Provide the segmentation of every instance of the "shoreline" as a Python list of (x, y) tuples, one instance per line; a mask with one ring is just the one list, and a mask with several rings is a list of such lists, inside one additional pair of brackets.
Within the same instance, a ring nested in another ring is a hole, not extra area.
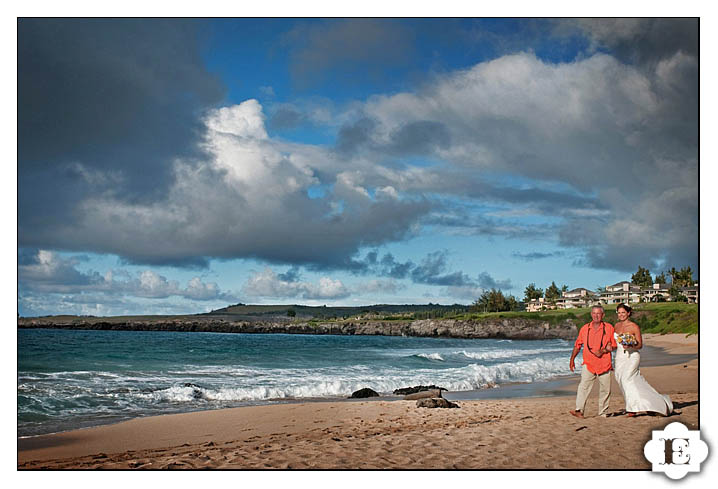
[[(454, 401), (548, 397), (571, 395), (576, 392), (574, 380), (578, 379), (578, 374), (568, 374), (546, 379), (542, 379), (531, 382), (508, 382), (485, 388), (460, 391), (444, 391), (443, 395), (447, 400)], [(237, 401), (236, 405), (195, 409), (162, 414), (119, 416), (115, 419), (110, 421), (100, 421), (82, 426), (77, 426), (45, 433), (17, 435), (17, 439), (27, 439), (40, 436), (47, 436), (104, 426), (113, 425), (136, 419), (158, 416), (258, 406), (329, 402), (388, 401), (401, 401), (404, 396), (381, 392), (379, 397), (362, 399), (351, 399), (347, 397), (332, 396), (322, 397), (274, 398), (258, 400)], [(642, 366), (651, 366), (674, 365), (695, 358), (695, 355), (670, 352), (664, 347), (659, 346), (645, 345), (643, 352)], [(652, 335), (661, 338), (667, 335)], [(665, 346), (670, 346), (672, 342), (668, 342)]]
[[(577, 420), (566, 413), (572, 408), (578, 377), (550, 381), (550, 395), (472, 399), (457, 399), (452, 392), (444, 396), (459, 403), (460, 409), (417, 409), (415, 401), (376, 399), (306, 402), (289, 402), (137, 418), (123, 422), (48, 435), (40, 435), (18, 439), (18, 469), (57, 468), (290, 468), (587, 468), (583, 459), (549, 461), (548, 454), (532, 462), (511, 448), (511, 437), (515, 435), (520, 444), (532, 439), (541, 446), (556, 438), (550, 430), (564, 431), (566, 436), (579, 437), (590, 444), (616, 431), (602, 432), (603, 424), (637, 436), (625, 445), (634, 455), (606, 466), (589, 465), (588, 468), (650, 468), (640, 452), (651, 431), (677, 420), (690, 427), (698, 425), (698, 338), (681, 335), (645, 335), (647, 346), (662, 348), (663, 365), (642, 368), (643, 375), (660, 392), (671, 395), (680, 414), (665, 418), (648, 416), (599, 418), (594, 414), (597, 389), (590, 396), (585, 420)], [(503, 451), (498, 462), (466, 458), (467, 453), (452, 453), (452, 447), (476, 444), (476, 450)], [(432, 452), (419, 456), (413, 452), (429, 442), (444, 450), (440, 456)], [(611, 412), (620, 412), (622, 399), (615, 384), (610, 405)], [(508, 391), (521, 386), (466, 392)], [(693, 355), (688, 362), (670, 355)], [(659, 350), (647, 350), (646, 357), (654, 357)], [(490, 432), (491, 443), (479, 442)], [(354, 457), (341, 457), (341, 453), (354, 453)], [(582, 432), (599, 437), (589, 439)], [(682, 361), (665, 364), (667, 359)], [(513, 432), (523, 426), (521, 434)]]

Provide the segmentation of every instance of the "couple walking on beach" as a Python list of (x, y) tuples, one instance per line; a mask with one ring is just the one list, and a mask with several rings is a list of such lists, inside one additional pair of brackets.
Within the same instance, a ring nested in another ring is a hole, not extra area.
[[(605, 312), (602, 306), (594, 306), (591, 311), (592, 321), (584, 325), (580, 330), (574, 345), (569, 364), (570, 370), (575, 371), (575, 358), (583, 346), (583, 365), (581, 371), (581, 378), (577, 391), (576, 408), (569, 413), (580, 418), (584, 417), (586, 401), (596, 381), (599, 385), (598, 412), (599, 416), (607, 417), (611, 388), (611, 371), (614, 370), (614, 376), (622, 392), (625, 402), (625, 410), (628, 416), (634, 416), (639, 412), (652, 412), (667, 416), (672, 412), (673, 408), (670, 398), (657, 392), (643, 377), (639, 372), (640, 356), (639, 351), (642, 347), (642, 339), (639, 326), (630, 320), (632, 308), (624, 304), (619, 304), (617, 308), (618, 321), (615, 326), (603, 321)], [(612, 351), (616, 350), (615, 370), (612, 366)]]

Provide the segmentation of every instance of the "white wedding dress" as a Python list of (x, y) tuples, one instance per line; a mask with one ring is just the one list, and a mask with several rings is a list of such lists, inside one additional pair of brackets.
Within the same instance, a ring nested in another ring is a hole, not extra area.
[(639, 369), (640, 359), (639, 351), (631, 349), (624, 349), (618, 339), (618, 335), (614, 333), (618, 347), (616, 351), (614, 375), (621, 389), (625, 400), (627, 412), (655, 412), (665, 416), (673, 412), (673, 405), (669, 396), (658, 393), (645, 379), (641, 374)]

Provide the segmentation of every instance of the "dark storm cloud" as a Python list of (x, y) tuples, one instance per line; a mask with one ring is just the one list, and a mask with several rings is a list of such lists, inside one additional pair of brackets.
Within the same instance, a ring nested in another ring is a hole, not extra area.
[(468, 234), (480, 236), (501, 237), (513, 239), (544, 239), (553, 237), (558, 231), (558, 226), (554, 224), (548, 224), (543, 222), (536, 224), (527, 223), (519, 220), (499, 219), (487, 217), (477, 213), (472, 213), (456, 207), (449, 212), (432, 215), (422, 220), (423, 224), (459, 229)]
[(513, 257), (521, 259), (525, 261), (531, 261), (543, 259), (557, 256), (561, 256), (564, 254), (561, 252), (553, 252), (549, 253), (535, 252), (525, 253), (517, 252), (513, 252), (512, 255)]
[(413, 267), (410, 273), (410, 278), (414, 283), (448, 287), (454, 294), (458, 293), (463, 297), (475, 297), (478, 291), (489, 289), (512, 289), (511, 279), (497, 280), (486, 272), (481, 272), (475, 280), (465, 273), (460, 271), (452, 272), (447, 271), (448, 250), (440, 250), (426, 255), (418, 265)]
[(378, 142), (371, 138), (376, 127), (376, 121), (369, 118), (364, 117), (341, 126), (337, 135), (336, 149), (342, 154), (352, 154), (370, 151), (379, 157), (394, 156), (431, 156), (438, 150), (449, 146), (451, 138), (448, 128), (442, 123), (434, 121), (418, 121), (409, 123), (398, 128), (390, 135), (387, 142)]
[[(587, 50), (570, 62), (554, 64), (526, 52), (495, 59), (443, 78), (419, 91), (373, 98), (366, 103), (362, 116), (376, 120), (375, 131), (367, 136), (372, 141), (384, 141), (401, 127), (415, 121), (434, 120), (448, 127), (451, 146), (428, 156), (443, 162), (434, 173), (432, 169), (410, 170), (396, 177), (397, 189), (470, 196), (476, 205), (487, 201), (509, 204), (508, 212), (492, 212), (493, 216), (530, 215), (531, 209), (539, 219), (498, 219), (446, 207), (423, 221), (479, 234), (559, 239), (559, 244), (585, 254), (586, 262), (598, 268), (626, 267), (628, 263), (644, 263), (647, 256), (657, 263), (669, 257), (687, 257), (691, 266), (697, 265), (698, 85), (698, 61), (693, 48), (695, 25), (680, 23), (671, 26), (660, 23), (616, 25), (611, 19), (598, 19), (595, 26), (596, 50)], [(649, 39), (632, 65), (627, 57), (618, 58), (597, 39), (635, 40), (645, 35)], [(507, 188), (482, 182), (476, 175), (500, 174), (520, 182)], [(678, 38), (670, 50), (657, 41), (652, 33), (660, 27)]]
[(417, 121), (405, 125), (396, 130), (391, 136), (391, 144), (388, 149), (392, 153), (403, 155), (418, 155), (431, 154), (436, 148), (446, 148), (450, 144), (451, 138), (448, 129), (444, 124), (434, 121)]
[(220, 101), (224, 91), (218, 80), (205, 70), (200, 54), (200, 40), (196, 22), (179, 20), (103, 19), (19, 19), (18, 24), (18, 128), (19, 240), (24, 245), (27, 229), (71, 218), (76, 213), (75, 204), (90, 194), (112, 192), (137, 201), (154, 200), (164, 194), (171, 180), (171, 164), (174, 157), (198, 157), (197, 143), (202, 134), (200, 111)]
[(403, 279), (408, 277), (410, 273), (416, 266), (410, 259), (403, 263), (396, 260), (392, 253), (385, 253), (380, 259), (377, 251), (368, 251), (364, 258), (351, 258), (337, 264), (321, 263), (308, 264), (307, 268), (314, 271), (324, 271), (341, 269), (357, 275), (361, 275), (372, 274), (383, 277), (389, 277), (395, 279)]
[(371, 143), (371, 135), (375, 126), (375, 122), (368, 118), (362, 118), (351, 123), (342, 126), (338, 132), (336, 146), (337, 150), (343, 153), (353, 153), (365, 146)]
[(465, 273), (460, 271), (452, 272), (448, 271), (447, 259), (449, 255), (448, 251), (444, 250), (440, 250), (426, 255), (419, 264), (413, 267), (409, 275), (411, 279), (414, 283), (438, 286), (444, 286), (456, 292), (462, 289), (471, 296), (475, 296), (476, 292), (481, 289), (483, 290), (492, 288), (503, 289), (512, 289), (512, 284), (510, 279), (504, 280), (496, 280), (488, 272), (481, 272), (475, 280)]
[[(174, 267), (192, 270), (198, 270), (208, 269), (210, 262), (210, 258), (203, 256), (190, 256), (194, 254), (185, 254), (177, 256), (158, 256), (154, 252), (139, 250), (135, 253), (128, 253), (123, 249), (117, 248), (113, 253), (126, 256), (119, 256), (119, 262), (123, 265), (154, 265)], [(95, 249), (106, 252), (107, 248), (99, 247)], [(203, 252), (198, 249), (197, 253)]]
[[(332, 82), (352, 85), (386, 79), (388, 70), (398, 65), (405, 65), (413, 54), (413, 33), (399, 22), (391, 19), (335, 19), (321, 22), (305, 23), (298, 25), (284, 36), (283, 44), (290, 54), (290, 72), (295, 84), (302, 89), (324, 84), (331, 78)], [(330, 76), (337, 73), (341, 76)]]
[(277, 276), (280, 280), (288, 282), (298, 282), (301, 277), (300, 268), (295, 266), (290, 268), (284, 273), (277, 274)]
[(303, 113), (291, 106), (279, 106), (272, 115), (269, 121), (269, 127), (275, 130), (293, 129), (308, 121)]
[[(373, 196), (327, 152), (318, 147), (272, 140), (265, 134), (263, 109), (255, 99), (238, 105), (211, 111), (207, 117), (204, 144), (211, 156), (204, 160), (177, 160), (173, 168), (174, 180), (166, 198), (153, 202), (136, 202), (117, 192), (97, 192), (82, 202), (81, 211), (73, 221), (48, 221), (46, 225), (33, 227), (27, 231), (35, 242), (52, 249), (81, 249), (118, 255), (128, 263), (185, 266), (206, 266), (208, 257), (224, 259), (253, 258), (283, 265), (302, 265), (319, 269), (353, 269), (352, 257), (364, 246), (371, 247), (405, 238), (418, 220), (430, 210), (432, 204), (421, 196), (404, 198), (379, 190)], [(322, 182), (318, 179), (335, 179), (321, 198), (311, 198), (307, 190)]]
[(575, 23), (592, 41), (596, 49), (606, 50), (623, 62), (633, 65), (647, 74), (657, 95), (663, 103), (661, 112), (657, 114), (653, 124), (645, 128), (645, 140), (650, 142), (652, 152), (668, 155), (673, 158), (683, 158), (687, 152), (696, 154), (697, 137), (699, 72), (698, 67), (699, 39), (699, 20), (695, 18), (621, 18), (617, 19), (580, 19)]
[(478, 284), (481, 288), (486, 289), (492, 288), (501, 289), (512, 289), (512, 284), (510, 279), (505, 280), (501, 281), (495, 279), (485, 272), (481, 272), (478, 277)]
[(670, 57), (679, 52), (692, 56), (697, 56), (699, 43), (698, 28), (698, 18), (620, 18), (618, 19), (578, 19), (578, 24), (587, 34), (591, 39), (601, 47), (607, 49), (626, 62), (642, 64), (647, 63), (654, 63), (662, 59)]
[(594, 198), (579, 196), (574, 193), (550, 191), (534, 187), (530, 188), (501, 187), (484, 184), (473, 188), (470, 195), (481, 196), (487, 199), (508, 202), (516, 204), (523, 204), (532, 203), (548, 214), (559, 214), (563, 211), (570, 209), (605, 209), (606, 205)]
[(38, 263), (38, 249), (30, 248), (18, 248), (18, 265), (30, 265)]
[(381, 263), (383, 270), (383, 275), (397, 279), (402, 279), (406, 277), (414, 266), (413, 262), (409, 261), (403, 263), (397, 262), (392, 254), (385, 254), (382, 258)]
[(380, 259), (378, 252), (374, 250), (367, 253), (363, 259), (353, 260), (353, 266), (345, 268), (358, 275), (367, 274), (394, 279), (408, 279), (417, 284), (448, 287), (455, 292), (461, 290), (463, 294), (474, 295), (478, 289), (493, 288), (507, 289), (512, 287), (510, 279), (500, 281), (493, 278), (486, 272), (481, 272), (475, 280), (462, 271), (450, 271), (448, 264), (449, 251), (443, 250), (427, 253), (417, 265), (411, 260), (402, 263), (396, 260), (393, 254), (385, 253)]
[[(597, 47), (568, 62), (548, 62), (528, 51), (500, 57), (430, 79), (418, 90), (374, 94), (324, 119), (299, 104), (273, 114), (288, 129), (302, 117), (325, 121), (329, 132), (341, 124), (334, 147), (289, 142), (266, 135), (264, 110), (255, 99), (211, 113), (199, 133), (201, 109), (219, 98), (218, 83), (202, 69), (192, 25), (183, 21), (21, 20), (18, 25), (19, 235), (20, 246), (113, 253), (132, 263), (206, 266), (210, 258), (254, 258), (277, 264), (322, 270), (341, 269), (359, 273), (378, 269), (381, 276), (456, 284), (480, 282), (455, 271), (435, 269), (441, 257), (417, 264), (374, 255), (367, 262), (353, 259), (364, 249), (409, 238), (423, 225), (443, 226), (442, 232), (548, 240), (583, 253), (585, 262), (604, 269), (653, 260), (689, 258), (691, 267), (697, 263), (698, 61), (694, 51), (680, 47), (691, 42), (692, 31), (671, 30), (677, 48), (666, 49), (652, 33), (658, 24), (639, 21), (630, 28), (608, 21), (586, 27)], [(373, 67), (387, 67), (409, 49), (408, 35), (395, 20), (311, 21), (286, 36), (296, 79), (318, 84), (341, 73), (363, 84)], [(640, 39), (649, 40), (637, 60), (659, 59), (636, 66), (618, 60), (610, 50)], [(209, 157), (196, 158), (196, 141), (204, 135)], [(437, 164), (432, 167), (411, 164), (416, 156)]]

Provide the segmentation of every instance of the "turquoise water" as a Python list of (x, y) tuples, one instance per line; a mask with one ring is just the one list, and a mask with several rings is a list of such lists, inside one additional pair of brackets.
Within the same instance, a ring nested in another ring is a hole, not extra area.
[(391, 394), (393, 389), (422, 384), (435, 384), (453, 391), (480, 389), (491, 383), (532, 382), (568, 374), (569, 342), (562, 340), (523, 341), (367, 336), (101, 331), (81, 331), (42, 329), (20, 329), (18, 333), (18, 435), (23, 436), (55, 432), (118, 421), (135, 417), (276, 402), (306, 398), (344, 398), (360, 388), (369, 387), (382, 394)]

